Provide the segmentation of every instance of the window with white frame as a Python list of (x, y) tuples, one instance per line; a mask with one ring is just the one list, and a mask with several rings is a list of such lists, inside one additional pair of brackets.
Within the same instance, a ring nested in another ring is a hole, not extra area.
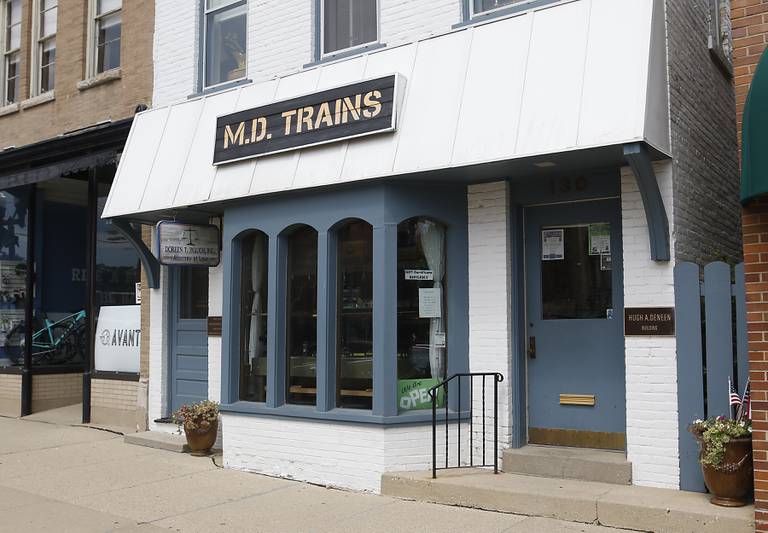
[(322, 0), (322, 54), (325, 55), (348, 49), (354, 48), (378, 41), (378, 0)]
[(32, 96), (42, 94), (53, 90), (55, 85), (56, 45), (58, 0), (37, 0), (33, 5), (33, 46), (34, 54), (32, 58), (32, 77), (31, 92)]
[(499, 8), (518, 3), (522, 3), (521, 0), (471, 0), (473, 9), (473, 14), (478, 14), (494, 10)]
[(204, 53), (203, 78), (203, 84), (204, 88), (245, 78), (246, 74), (247, 45), (246, 38), (247, 4), (246, 0), (204, 0), (204, 38), (203, 49)]
[(90, 9), (91, 17), (89, 57), (89, 75), (93, 76), (120, 67), (121, 57), (122, 0), (91, 0)]
[(3, 36), (0, 45), (3, 62), (0, 80), (3, 86), (0, 90), (1, 104), (6, 105), (18, 102), (20, 95), (20, 55), (21, 33), (21, 0), (2, 0), (2, 12), (1, 16)]

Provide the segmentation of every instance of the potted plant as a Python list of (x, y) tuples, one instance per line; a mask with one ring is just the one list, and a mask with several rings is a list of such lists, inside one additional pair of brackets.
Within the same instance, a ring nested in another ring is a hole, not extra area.
[(182, 405), (178, 410), (172, 413), (172, 418), (179, 428), (183, 427), (188, 445), (193, 456), (207, 456), (216, 440), (218, 427), (219, 403), (207, 400), (195, 403)]
[(700, 444), (699, 460), (702, 468), (705, 485), (713, 496), (710, 500), (713, 504), (728, 507), (737, 507), (747, 505), (753, 485), (752, 437), (751, 421), (746, 418), (739, 420), (720, 416), (704, 420), (695, 420), (689, 429)]

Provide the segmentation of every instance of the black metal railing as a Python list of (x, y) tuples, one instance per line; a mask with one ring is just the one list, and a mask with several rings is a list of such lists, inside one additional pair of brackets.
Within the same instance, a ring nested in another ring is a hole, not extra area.
[[(457, 373), (428, 390), (432, 406), (432, 478), (436, 478), (437, 470), (457, 468), (493, 467), (494, 473), (498, 473), (498, 384), (504, 380), (502, 374), (495, 372), (486, 373)], [(493, 422), (493, 447), (492, 462), (487, 462), (487, 440), (486, 421), (488, 417), (486, 403), (486, 382), (493, 382), (492, 416)], [(445, 449), (444, 466), (438, 467), (437, 446), (438, 407), (444, 410), (444, 443)], [(477, 421), (481, 426), (482, 437), (478, 453), (481, 457), (481, 461), (475, 461), (475, 403), (476, 399), (480, 403), (481, 415)], [(462, 440), (461, 435), (462, 423), (469, 428), (468, 458), (462, 463)], [(452, 423), (456, 428), (456, 459), (455, 464), (450, 460), (449, 437)], [(476, 384), (479, 380), (479, 396), (475, 398)]]

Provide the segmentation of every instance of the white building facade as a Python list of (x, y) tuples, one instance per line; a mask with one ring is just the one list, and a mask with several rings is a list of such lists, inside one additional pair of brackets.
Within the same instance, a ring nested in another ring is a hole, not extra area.
[[(680, 488), (677, 363), (675, 336), (624, 336), (624, 308), (673, 308), (675, 261), (739, 254), (729, 232), (739, 214), (716, 216), (738, 201), (730, 135), (718, 112), (702, 113), (684, 103), (669, 82), (692, 83), (679, 64), (696, 64), (711, 87), (711, 105), (734, 96), (706, 50), (706, 31), (692, 35), (686, 23), (707, 21), (695, 6), (673, 8), (661, 0), (465, 0), (157, 1), (153, 108), (137, 116), (103, 216), (152, 225), (163, 219), (221, 227), (221, 263), (213, 268), (159, 266), (150, 298), (149, 419), (152, 430), (170, 430), (164, 420), (182, 403), (207, 398), (222, 402), (221, 444), (226, 467), (375, 492), (385, 471), (429, 469), (432, 461), (432, 411), (417, 393), (459, 373), (499, 372), (504, 378), (499, 386), (499, 441), (501, 448), (539, 444), (624, 450), (637, 485)], [(462, 438), (454, 421), (449, 424), (449, 440), (468, 439), (470, 418), (477, 453), (483, 414), (480, 387), (466, 383), (449, 390), (447, 417), (465, 421)], [(692, 235), (702, 211), (711, 213), (721, 226)], [(709, 162), (691, 154), (705, 148)], [(372, 126), (385, 114), (388, 128)], [(694, 129), (691, 117), (710, 123)]]

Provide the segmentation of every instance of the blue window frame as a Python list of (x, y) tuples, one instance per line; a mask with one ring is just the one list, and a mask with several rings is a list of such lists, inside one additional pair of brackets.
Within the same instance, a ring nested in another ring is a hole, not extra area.
[[(441, 327), (431, 331), (439, 321), (425, 318), (424, 343), (436, 336), (452, 348), (443, 368), (429, 371), (436, 376), (468, 371), (468, 322), (466, 188), (443, 184), (440, 196), (427, 186), (382, 184), (295, 195), (289, 198), (247, 199), (224, 210), (224, 290), (222, 394), (222, 411), (385, 424), (419, 421), (431, 418), (430, 410), (406, 411), (398, 407), (398, 379), (414, 377), (399, 372), (398, 309), (398, 246), (401, 223), (409, 221), (440, 221), (442, 231), (421, 244), (437, 251), (422, 257), (425, 268), (436, 268), (437, 261), (444, 256), (443, 292), (445, 309), (450, 309)], [(252, 282), (243, 266), (253, 253), (246, 237), (257, 228), (268, 242), (266, 324), (266, 392), (260, 401), (253, 397), (241, 399), (244, 326), (244, 292), (252, 293)], [(307, 306), (296, 304), (302, 299), (311, 304), (312, 342), (294, 342), (291, 337), (293, 309), (307, 311)], [(311, 228), (312, 243), (309, 263), (291, 268), (298, 260), (291, 244), (297, 228)], [(345, 304), (350, 312), (373, 311), (353, 324), (344, 313)], [(312, 367), (312, 375), (296, 374), (295, 357)], [(299, 392), (309, 401), (297, 403), (295, 393)], [(348, 221), (354, 221), (360, 226), (350, 233)], [(417, 284), (428, 288), (434, 289), (435, 281)], [(358, 365), (354, 372), (343, 365)], [(294, 289), (301, 280), (299, 295)]]

